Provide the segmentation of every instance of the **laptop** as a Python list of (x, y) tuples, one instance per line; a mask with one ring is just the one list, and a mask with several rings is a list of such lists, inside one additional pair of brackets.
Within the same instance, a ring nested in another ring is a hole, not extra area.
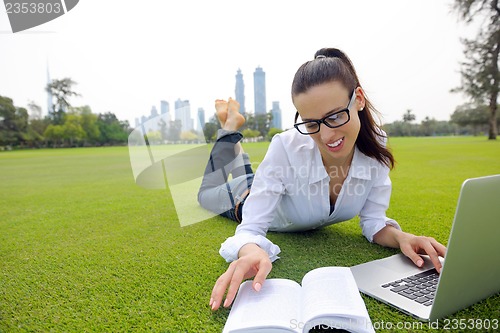
[(435, 271), (428, 256), (422, 256), (425, 262), (422, 268), (416, 267), (411, 260), (402, 254), (397, 254), (390, 257), (350, 267), (360, 291), (423, 321), (432, 321), (445, 317), (499, 292), (500, 292), (500, 265), (497, 257), (500, 252), (500, 175), (483, 177), (467, 179), (462, 185), (448, 244), (446, 257), (440, 275)]

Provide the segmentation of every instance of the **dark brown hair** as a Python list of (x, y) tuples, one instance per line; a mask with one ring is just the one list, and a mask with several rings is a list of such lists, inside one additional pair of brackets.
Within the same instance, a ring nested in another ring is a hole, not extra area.
[[(334, 81), (340, 82), (349, 91), (354, 91), (357, 87), (361, 87), (359, 80), (353, 65), (347, 55), (340, 50), (335, 48), (324, 48), (317, 51), (314, 56), (314, 60), (309, 61), (300, 66), (295, 75), (292, 85), (292, 99), (298, 94), (307, 92), (311, 88), (318, 85)], [(381, 138), (386, 138), (385, 134), (374, 119), (374, 115), (380, 117), (380, 115), (365, 95), (365, 106), (359, 114), (360, 124), (361, 122), (360, 131), (356, 140), (356, 146), (362, 153), (377, 160), (392, 169), (395, 163), (394, 157), (388, 148), (383, 145)]]

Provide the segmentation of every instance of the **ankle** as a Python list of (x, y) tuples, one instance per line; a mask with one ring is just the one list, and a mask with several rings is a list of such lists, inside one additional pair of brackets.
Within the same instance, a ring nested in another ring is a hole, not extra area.
[(233, 121), (230, 119), (229, 118), (221, 128), (227, 131), (238, 131), (241, 126), (241, 125), (239, 122)]

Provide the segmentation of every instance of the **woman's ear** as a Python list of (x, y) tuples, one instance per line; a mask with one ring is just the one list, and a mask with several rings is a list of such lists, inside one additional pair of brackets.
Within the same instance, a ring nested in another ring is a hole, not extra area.
[(358, 111), (362, 111), (365, 107), (366, 101), (363, 89), (361, 87), (357, 87), (355, 90), (356, 96), (356, 106)]

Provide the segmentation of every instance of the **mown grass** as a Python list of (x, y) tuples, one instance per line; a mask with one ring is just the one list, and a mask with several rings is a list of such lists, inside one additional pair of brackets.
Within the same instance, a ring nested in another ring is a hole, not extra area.
[[(219, 243), (234, 233), (235, 223), (219, 217), (183, 228), (179, 226), (169, 191), (143, 189), (135, 185), (130, 167), (127, 148), (92, 148), (6, 152), (0, 154), (0, 332), (88, 332), (92, 331), (221, 332), (229, 311), (225, 309), (212, 313), (209, 309), (208, 302), (213, 282), (228, 266), (218, 254)], [(500, 142), (490, 142), (482, 138), (454, 137), (450, 138), (394, 138), (389, 141), (398, 162), (391, 174), (394, 190), (388, 215), (396, 219), (405, 230), (419, 234), (431, 235), (443, 243), (447, 242), (461, 183), (467, 178), (500, 173)], [(349, 266), (398, 252), (369, 243), (362, 237), (357, 219), (319, 230), (294, 234), (269, 233), (269, 238), (282, 248), (281, 259), (275, 263), (270, 277), (283, 277), (300, 281), (306, 272), (316, 267), (332, 265)], [(499, 319), (500, 299), (497, 295), (456, 314), (450, 318)], [(414, 320), (373, 299), (364, 297), (372, 322), (410, 322)], [(258, 143), (244, 145), (254, 162), (263, 159), (267, 144)]]

